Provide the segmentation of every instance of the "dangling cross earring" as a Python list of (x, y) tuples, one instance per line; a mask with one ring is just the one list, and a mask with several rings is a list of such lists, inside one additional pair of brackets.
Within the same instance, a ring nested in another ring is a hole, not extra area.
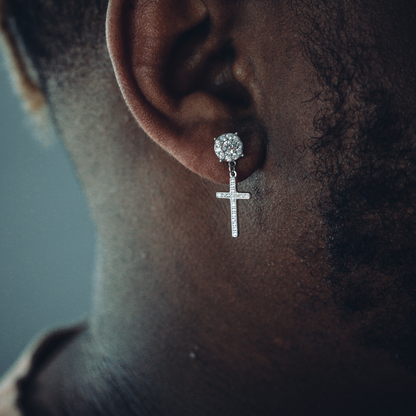
[(236, 186), (236, 179), (237, 175), (236, 168), (236, 160), (243, 156), (243, 143), (237, 134), (228, 133), (222, 135), (215, 139), (214, 149), (216, 154), (220, 160), (220, 162), (227, 161), (229, 165), (230, 177), (230, 192), (225, 193), (221, 192), (216, 193), (216, 198), (226, 199), (230, 199), (231, 211), (231, 221), (232, 237), (238, 237), (237, 201), (237, 199), (250, 199), (250, 193), (238, 193)]

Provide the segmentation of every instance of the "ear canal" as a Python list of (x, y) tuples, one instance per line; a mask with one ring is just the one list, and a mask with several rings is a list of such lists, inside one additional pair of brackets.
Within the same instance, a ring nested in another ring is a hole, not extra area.
[(179, 99), (198, 91), (204, 91), (227, 103), (229, 107), (235, 106), (242, 109), (250, 107), (251, 101), (250, 95), (235, 79), (233, 73), (233, 66), (235, 55), (235, 51), (230, 41), (219, 44), (215, 53), (202, 53), (206, 46), (205, 42), (210, 28), (210, 21), (208, 18), (189, 33), (183, 34), (174, 47), (167, 66), (170, 70), (165, 73), (166, 88), (170, 91), (171, 95)]
[(201, 0), (169, 0), (161, 1), (125, 0), (110, 0), (107, 17), (107, 40), (110, 54), (121, 91), (131, 112), (145, 132), (181, 163), (199, 175), (217, 182), (227, 183), (229, 178), (228, 166), (224, 163), (220, 164), (214, 152), (214, 138), (224, 133), (238, 131), (244, 143), (244, 158), (239, 161), (239, 178), (244, 179), (260, 166), (264, 157), (264, 141), (251, 113), (251, 98), (245, 88), (237, 82), (233, 74), (233, 68), (236, 52), (231, 40), (230, 17), (218, 12), (213, 16)]

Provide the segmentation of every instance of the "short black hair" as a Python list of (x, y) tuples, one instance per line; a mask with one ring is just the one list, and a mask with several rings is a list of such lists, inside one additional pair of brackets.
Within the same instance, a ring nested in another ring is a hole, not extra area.
[(41, 71), (67, 54), (71, 50), (102, 42), (105, 38), (105, 18), (108, 0), (3, 0), (4, 4), (3, 12), (11, 28), (22, 42), (26, 53), (30, 58), (36, 68)]

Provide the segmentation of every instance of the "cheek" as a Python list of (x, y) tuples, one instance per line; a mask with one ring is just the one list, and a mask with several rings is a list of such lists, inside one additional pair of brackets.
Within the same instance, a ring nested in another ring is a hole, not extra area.
[(310, 149), (312, 138), (315, 134), (314, 127), (314, 120), (316, 116), (322, 109), (322, 102), (314, 98), (317, 90), (316, 79), (313, 69), (302, 53), (298, 51), (290, 56), (282, 53), (282, 59), (275, 55), (271, 57), (263, 67), (265, 83), (259, 105), (259, 114), (268, 134), (267, 159), (264, 167), (270, 177), (279, 183), (282, 189), (287, 194), (288, 202), (298, 208), (309, 204), (311, 200), (316, 200), (316, 192), (319, 192), (319, 186), (315, 179), (316, 166), (314, 158)]
[[(280, 253), (286, 252), (287, 264), (292, 263), (298, 249), (287, 249), (298, 245), (297, 241), (311, 240), (320, 234), (321, 219), (316, 202), (319, 196), (320, 186), (315, 179), (315, 168), (314, 159), (309, 148), (309, 143), (314, 134), (314, 118), (323, 104), (313, 97), (318, 89), (316, 74), (311, 64), (305, 55), (296, 17), (291, 9), (280, 2), (259, 1), (245, 10), (241, 33), (235, 37), (236, 57), (235, 68), (244, 68), (240, 72), (236, 71), (236, 77), (244, 86), (252, 98), (254, 115), (267, 134), (267, 156), (261, 171), (262, 182), (259, 188), (259, 206), (252, 216), (259, 221), (259, 229), (273, 229), (273, 239), (269, 246), (279, 247)], [(255, 209), (257, 204), (250, 205)], [(314, 241), (314, 247), (319, 244)], [(245, 32), (246, 27), (251, 29)]]
[(314, 132), (314, 117), (320, 109), (319, 101), (313, 99), (317, 91), (316, 78), (312, 67), (301, 51), (301, 45), (291, 45), (289, 39), (285, 40), (283, 47), (288, 53), (273, 54), (265, 61), (262, 67), (264, 82), (259, 109), (260, 115), (269, 135), (269, 151), (268, 156), (274, 159), (282, 168), (286, 167), (292, 171), (297, 168), (300, 155), (304, 164), (307, 151), (308, 143)]
[[(287, 175), (303, 177), (313, 164), (311, 158), (307, 161), (307, 143), (314, 133), (313, 121), (322, 104), (314, 98), (318, 89), (316, 73), (304, 53), (304, 48), (296, 15), (292, 9), (283, 2), (256, 1), (256, 3), (249, 2), (244, 14), (243, 24), (240, 30), (242, 34), (235, 39), (240, 39), (241, 44), (237, 46), (237, 67), (245, 69), (236, 75), (249, 92), (253, 101), (253, 113), (267, 133), (267, 161), (272, 163), (275, 167), (279, 167), (275, 174), (283, 173)], [(250, 31), (244, 31), (248, 26)]]

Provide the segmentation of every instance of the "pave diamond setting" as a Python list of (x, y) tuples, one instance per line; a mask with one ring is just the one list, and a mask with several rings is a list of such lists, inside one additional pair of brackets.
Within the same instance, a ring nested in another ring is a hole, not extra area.
[(243, 156), (243, 144), (241, 140), (237, 134), (227, 133), (222, 135), (215, 139), (214, 150), (221, 162), (223, 161), (232, 162), (238, 159)]
[(226, 133), (215, 139), (214, 150), (221, 162), (226, 161), (228, 162), (230, 174), (230, 192), (217, 192), (216, 197), (220, 199), (230, 199), (231, 217), (231, 225), (232, 237), (238, 237), (239, 233), (238, 227), (237, 208), (237, 200), (242, 199), (248, 200), (251, 197), (249, 193), (238, 193), (236, 185), (236, 179), (237, 175), (236, 168), (236, 160), (243, 156), (243, 144), (237, 133)]

